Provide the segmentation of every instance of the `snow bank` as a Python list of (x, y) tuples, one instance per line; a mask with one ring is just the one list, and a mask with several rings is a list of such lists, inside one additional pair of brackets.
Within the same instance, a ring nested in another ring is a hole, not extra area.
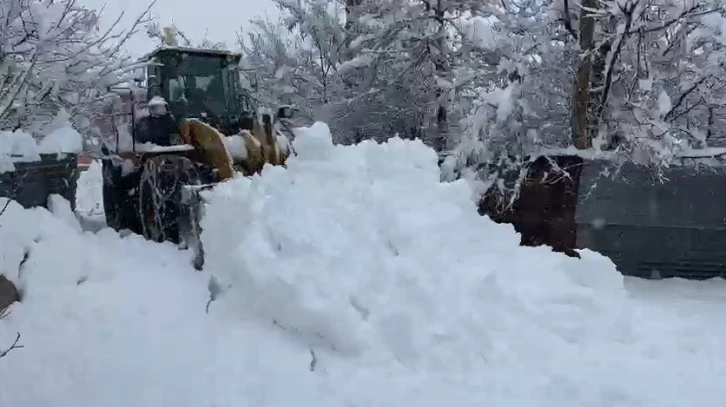
[(37, 141), (32, 134), (20, 130), (10, 131), (0, 131), (0, 172), (13, 171), (14, 167), (13, 163), (18, 162), (30, 162), (40, 160), (40, 154), (47, 154), (80, 153), (83, 148), (83, 143), (81, 135), (67, 122), (53, 123), (50, 129)]

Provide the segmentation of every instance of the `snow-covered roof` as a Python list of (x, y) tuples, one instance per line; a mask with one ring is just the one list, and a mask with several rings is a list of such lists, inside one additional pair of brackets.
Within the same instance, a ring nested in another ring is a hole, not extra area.
[(167, 101), (162, 97), (158, 96), (154, 96), (148, 103), (149, 106), (155, 106), (164, 105), (164, 106), (168, 105)]
[(60, 120), (46, 133), (35, 136), (22, 130), (6, 131), (0, 130), (0, 173), (14, 171), (15, 167), (13, 163), (37, 161), (41, 159), (41, 154), (64, 154), (68, 153), (77, 154), (83, 150), (83, 140), (81, 134), (76, 131), (68, 121)]
[(227, 50), (222, 50), (202, 48), (184, 47), (176, 46), (163, 45), (159, 47), (141, 57), (140, 60), (147, 60), (151, 58), (158, 53), (165, 50), (176, 50), (181, 52), (190, 53), (213, 55), (226, 55), (240, 57), (241, 59), (241, 53), (238, 53)]

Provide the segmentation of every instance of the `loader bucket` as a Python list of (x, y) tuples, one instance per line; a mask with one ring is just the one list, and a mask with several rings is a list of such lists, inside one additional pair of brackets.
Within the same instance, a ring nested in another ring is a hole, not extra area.
[(217, 169), (220, 180), (232, 178), (234, 173), (232, 158), (226, 148), (224, 142), (224, 136), (212, 126), (197, 119), (185, 119), (181, 121), (179, 128), (182, 138), (185, 142), (194, 146), (200, 153), (200, 157), (203, 162)]
[[(215, 169), (216, 173), (215, 181), (223, 182), (235, 177), (235, 170), (246, 176), (250, 176), (261, 171), (266, 164), (277, 165), (284, 165), (289, 155), (288, 151), (282, 149), (272, 133), (272, 121), (270, 116), (262, 115), (263, 121), (256, 123), (252, 131), (243, 131), (234, 136), (243, 138), (244, 153), (235, 155), (227, 149), (225, 136), (209, 124), (195, 119), (184, 119), (179, 126), (183, 141), (194, 146), (199, 155), (201, 162)], [(190, 184), (181, 186), (178, 216), (178, 220), (180, 247), (193, 250), (193, 266), (200, 271), (204, 265), (204, 250), (201, 239), (201, 219), (205, 216), (205, 203), (202, 192), (217, 185), (205, 177), (205, 184)]]

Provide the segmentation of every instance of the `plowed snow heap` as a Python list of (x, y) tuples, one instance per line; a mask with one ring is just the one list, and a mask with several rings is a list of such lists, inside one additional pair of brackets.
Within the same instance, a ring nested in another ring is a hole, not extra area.
[(549, 248), (519, 248), (519, 237), (510, 225), (499, 225), (478, 214), (467, 182), (441, 183), (436, 153), (419, 141), (392, 139), (383, 144), (367, 141), (353, 147), (333, 145), (326, 125), (319, 123), (297, 135), (294, 145), (297, 156), (289, 158), (286, 168), (268, 166), (260, 176), (236, 179), (216, 187), (206, 198), (210, 201), (202, 235), (209, 261), (208, 266), (223, 287), (229, 287), (218, 305), (250, 318), (271, 322), (318, 352), (375, 359), (387, 365), (394, 359), (403, 365), (447, 374), (480, 371), (480, 379), (502, 383), (523, 372), (514, 366), (528, 366), (534, 359), (548, 368), (566, 362), (559, 350), (570, 353), (569, 343), (599, 343), (624, 338), (628, 325), (619, 312), (623, 304), (622, 278), (608, 259), (585, 250), (581, 261), (552, 253)]

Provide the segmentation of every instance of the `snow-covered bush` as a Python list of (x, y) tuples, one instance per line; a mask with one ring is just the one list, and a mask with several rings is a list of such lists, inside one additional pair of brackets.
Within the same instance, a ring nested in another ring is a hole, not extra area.
[(127, 29), (118, 29), (120, 18), (108, 29), (101, 31), (99, 27), (99, 13), (75, 0), (3, 0), (0, 9), (0, 129), (21, 129), (36, 133), (56, 116), (61, 109), (65, 109), (78, 129), (85, 132), (93, 116), (109, 98), (109, 87), (123, 82), (133, 63), (122, 47), (125, 42), (136, 30), (146, 13), (141, 16)]

